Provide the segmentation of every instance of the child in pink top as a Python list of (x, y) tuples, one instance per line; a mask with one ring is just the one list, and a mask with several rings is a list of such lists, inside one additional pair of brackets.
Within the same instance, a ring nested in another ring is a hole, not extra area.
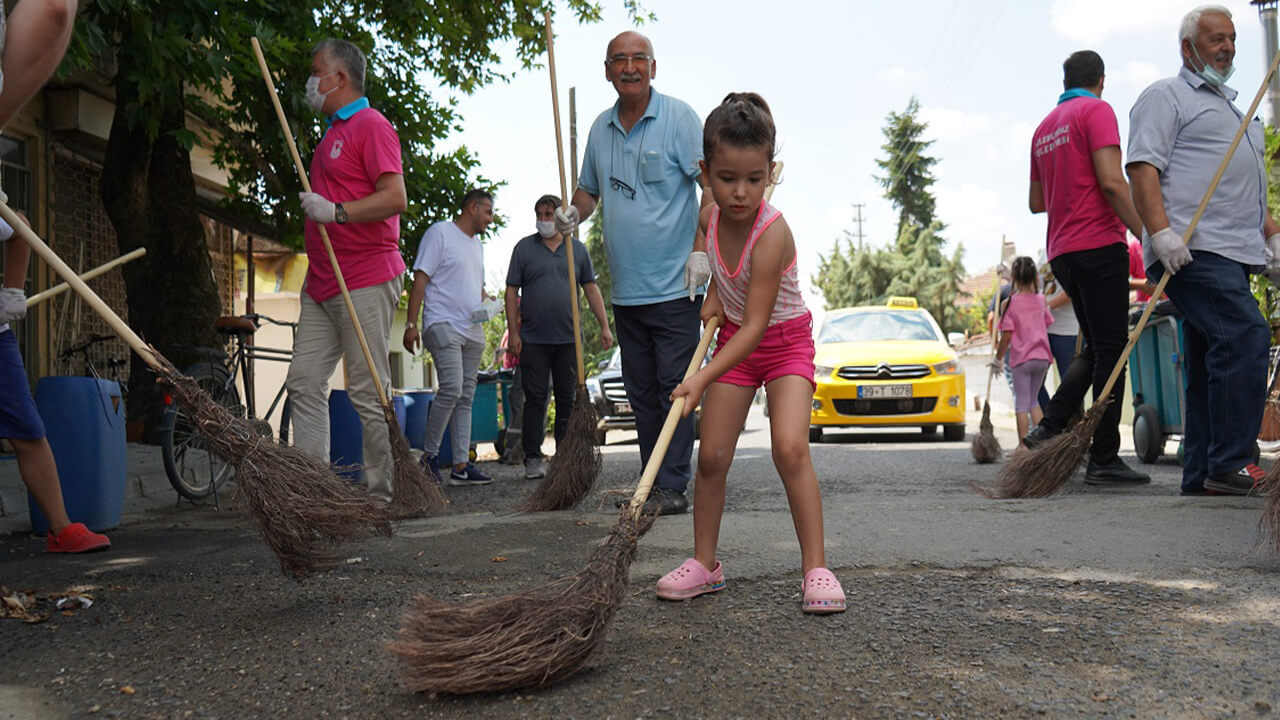
[(1014, 259), (1011, 269), (1014, 291), (1001, 315), (999, 344), (996, 357), (1002, 357), (1009, 351), (1009, 363), (1012, 371), (1016, 418), (1019, 438), (1024, 437), (1028, 430), (1028, 413), (1032, 424), (1038, 424), (1043, 416), (1036, 400), (1052, 358), (1047, 329), (1054, 322), (1045, 299), (1039, 290), (1036, 264), (1030, 257), (1021, 256)]
[(814, 387), (814, 348), (810, 316), (799, 293), (795, 241), (784, 217), (763, 199), (774, 167), (775, 128), (766, 102), (755, 93), (732, 93), (708, 116), (704, 130), (702, 174), (716, 203), (702, 210), (698, 232), (707, 236), (709, 254), (713, 255), (713, 279), (700, 313), (704, 322), (716, 316), (722, 323), (713, 360), (673, 390), (671, 399), (686, 396), (686, 416), (705, 392), (694, 500), (694, 554), (657, 582), (657, 597), (669, 600), (682, 600), (723, 589), (726, 584), (717, 549), (726, 491), (726, 480), (745, 418), (759, 386), (767, 389), (773, 459), (785, 488), (801, 550), (803, 611), (809, 613), (843, 612), (847, 601), (838, 580), (825, 565), (821, 495), (808, 444), (809, 419)]

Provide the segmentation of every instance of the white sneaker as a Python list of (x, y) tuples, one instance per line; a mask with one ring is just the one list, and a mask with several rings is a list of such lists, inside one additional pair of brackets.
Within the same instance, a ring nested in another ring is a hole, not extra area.
[(539, 479), (545, 477), (545, 466), (542, 458), (529, 458), (525, 460), (525, 479)]

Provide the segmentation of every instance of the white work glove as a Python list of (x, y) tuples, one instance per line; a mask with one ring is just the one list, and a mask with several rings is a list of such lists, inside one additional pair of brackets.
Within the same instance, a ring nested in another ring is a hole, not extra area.
[(707, 253), (700, 251), (692, 251), (687, 259), (684, 274), (684, 284), (689, 293), (691, 302), (695, 299), (697, 290), (708, 282), (711, 275), (711, 269)]
[(1266, 259), (1266, 264), (1264, 273), (1270, 282), (1275, 286), (1280, 287), (1280, 233), (1276, 233), (1267, 239), (1264, 252)]
[(1000, 359), (992, 359), (987, 364), (990, 374), (995, 375), (1003, 375), (1005, 371), (1005, 363)]
[(310, 192), (300, 192), (299, 196), (303, 209), (308, 218), (318, 223), (328, 224), (335, 222), (335, 203), (316, 193)]
[(579, 214), (578, 210), (575, 206), (571, 205), (566, 208), (562, 207), (556, 209), (554, 214), (556, 231), (567, 238), (574, 236), (579, 221)]
[(1170, 228), (1165, 228), (1151, 236), (1152, 249), (1170, 275), (1174, 275), (1179, 270), (1192, 262), (1192, 257), (1182, 237)]
[(2, 288), (0, 292), (0, 324), (7, 324), (23, 318), (26, 314), (26, 297), (24, 291), (20, 288)]

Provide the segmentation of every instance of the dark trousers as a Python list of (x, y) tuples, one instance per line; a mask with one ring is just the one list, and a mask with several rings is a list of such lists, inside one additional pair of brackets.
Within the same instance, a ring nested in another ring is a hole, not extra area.
[(1075, 353), (1076, 335), (1057, 335), (1050, 333), (1048, 337), (1052, 354), (1060, 377), (1065, 377), (1067, 370), (1070, 365)]
[(549, 376), (554, 389), (556, 408), (554, 435), (557, 444), (562, 441), (573, 407), (576, 379), (576, 356), (574, 343), (549, 344), (525, 342), (520, 355), (522, 382), (524, 392), (523, 443), (526, 459), (542, 457), (541, 445), (545, 434), (546, 410), (548, 402), (548, 382)]
[[(671, 404), (670, 393), (681, 381), (699, 341), (701, 296), (695, 302), (679, 299), (647, 305), (627, 306), (614, 305), (614, 316), (621, 356), (623, 381), (636, 419), (642, 465), (647, 464)], [(691, 460), (694, 441), (694, 418), (692, 414), (679, 421), (655, 481), (656, 487), (684, 492), (691, 477)]]
[[(1126, 244), (1116, 243), (1098, 248), (1059, 255), (1050, 262), (1057, 281), (1069, 295), (1084, 338), (1081, 354), (1071, 362), (1051, 401), (1042, 423), (1052, 431), (1063, 431), (1091, 386), (1096, 401), (1127, 344), (1128, 326), (1128, 253)], [(1123, 401), (1124, 375), (1122, 370), (1112, 391), (1113, 401), (1104, 413), (1092, 439), (1090, 458), (1097, 463), (1109, 463), (1116, 457), (1120, 445), (1119, 423)]]
[[(1168, 296), (1183, 316), (1184, 356), (1188, 376), (1185, 390), (1183, 490), (1201, 490), (1205, 478), (1235, 472), (1250, 462), (1264, 411), (1270, 332), (1250, 289), (1248, 272), (1242, 264), (1213, 253), (1193, 251), (1193, 261), (1171, 277), (1166, 289)], [(1158, 262), (1148, 269), (1148, 278), (1157, 283), (1165, 269)]]

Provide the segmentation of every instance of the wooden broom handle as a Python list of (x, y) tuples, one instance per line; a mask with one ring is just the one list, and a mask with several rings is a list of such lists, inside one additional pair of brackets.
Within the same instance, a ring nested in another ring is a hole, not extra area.
[(31, 248), (46, 263), (108, 324), (115, 333), (119, 336), (152, 368), (158, 372), (162, 370), (160, 362), (151, 348), (46, 244), (18, 216), (7, 204), (7, 198), (0, 192), (0, 215)]
[[(551, 14), (549, 10), (544, 10), (544, 18), (555, 132), (556, 151), (562, 197), (562, 207), (567, 210), (571, 203), (568, 193), (567, 177), (563, 151), (563, 144), (558, 95)], [(570, 236), (563, 239), (566, 247), (566, 259), (568, 267), (568, 278), (577, 370), (578, 385), (585, 384), (584, 356), (581, 337), (576, 270), (574, 259), (574, 238)]]
[[(631, 501), (631, 509), (633, 517), (638, 519), (663, 461), (688, 398), (683, 396), (674, 400), (659, 434)], [(698, 371), (719, 323), (719, 318), (712, 317), (705, 326), (700, 341), (684, 375), (685, 381)]]
[[(326, 251), (342, 296), (350, 317), (381, 404), (384, 409), (390, 409), (391, 406), (377, 370), (360, 321), (353, 305), (345, 280), (326, 230), (324, 224), (317, 223), (319, 234)], [(276, 91), (269, 68), (258, 40), (255, 35), (250, 41), (271, 99), (305, 192), (311, 192), (311, 186), (286, 117)]]
[[(146, 248), (138, 248), (117, 258), (85, 272), (79, 275), (80, 280), (87, 281), (97, 277), (121, 265), (145, 255), (147, 251)], [(29, 297), (26, 302), (26, 308), (31, 308), (72, 288), (64, 282)]]
[[(1188, 242), (1202, 217), (1208, 204), (1266, 92), (1272, 76), (1276, 73), (1280, 58), (1277, 52), (1247, 112), (1243, 113), (1243, 119), (1198, 206), (1189, 225), (1183, 234), (1184, 243)], [(1127, 362), (1129, 355), (1145, 327), (1152, 312), (1165, 290), (1172, 273), (1165, 272), (1151, 295), (1138, 322), (1129, 335), (1127, 343), (1104, 387), (1098, 397), (1100, 401), (1105, 401), (1112, 390)]]
[[(1000, 280), (1001, 278), (998, 264), (994, 279), (993, 300), (995, 304), (994, 313), (994, 322), (991, 333), (992, 351), (992, 360), (996, 359), (998, 344), (997, 340), (1001, 306), (1000, 297)], [(989, 402), (993, 373), (988, 372), (986, 395), (987, 402)], [(1003, 263), (1003, 256), (1004, 238), (1002, 235), (1001, 252), (1001, 259), (1000, 263)]]

